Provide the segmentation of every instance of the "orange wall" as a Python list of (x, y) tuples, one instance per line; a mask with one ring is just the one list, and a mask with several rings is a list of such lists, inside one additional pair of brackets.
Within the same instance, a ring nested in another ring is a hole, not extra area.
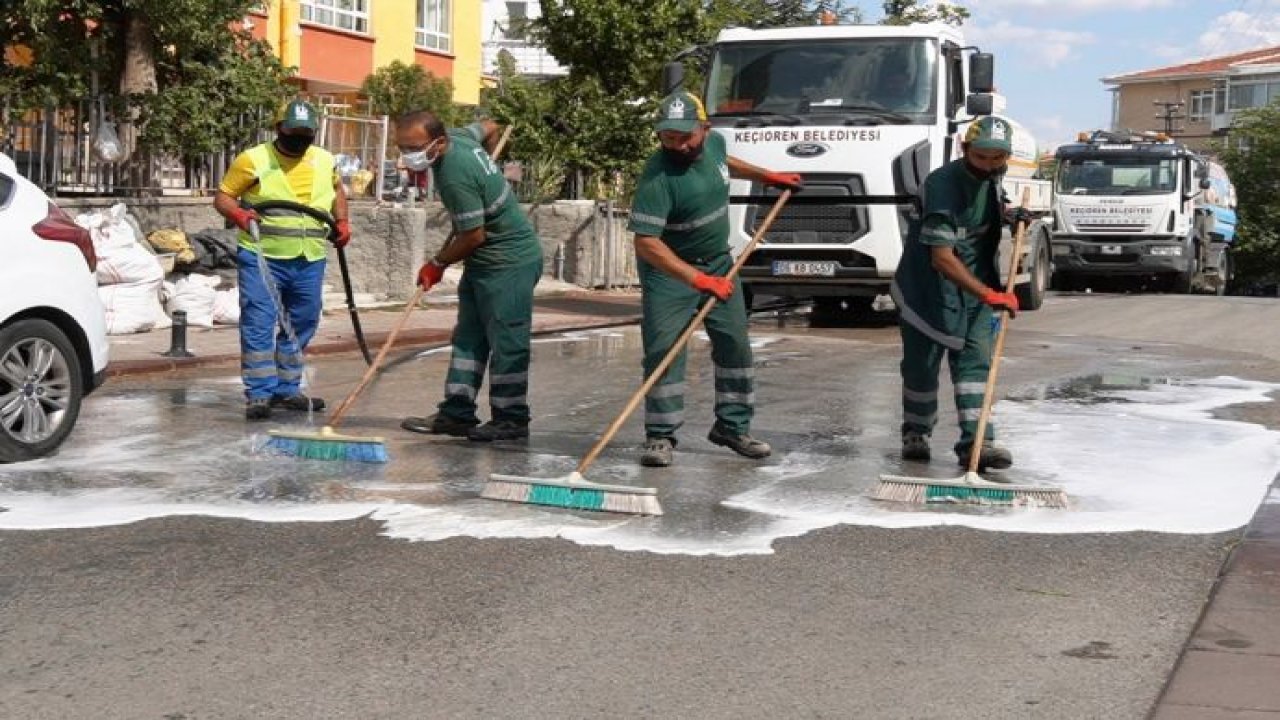
[(373, 39), (305, 24), (301, 41), (301, 59), (299, 77), (309, 80), (359, 87), (370, 72), (373, 65)]
[(419, 50), (415, 50), (415, 63), (421, 66), (437, 78), (452, 78), (454, 58), (449, 55), (443, 55)]

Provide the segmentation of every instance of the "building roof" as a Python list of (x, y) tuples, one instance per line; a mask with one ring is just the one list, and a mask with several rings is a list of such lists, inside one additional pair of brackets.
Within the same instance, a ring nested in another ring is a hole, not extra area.
[(1154, 81), (1203, 76), (1219, 76), (1234, 70), (1267, 65), (1280, 64), (1280, 45), (1256, 49), (1234, 54), (1202, 59), (1187, 63), (1111, 76), (1103, 78), (1103, 82), (1114, 84)]

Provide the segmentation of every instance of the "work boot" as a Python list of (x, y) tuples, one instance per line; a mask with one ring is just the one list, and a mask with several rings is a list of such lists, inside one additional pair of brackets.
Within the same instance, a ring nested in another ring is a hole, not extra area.
[(412, 432), (424, 434), (439, 434), (457, 437), (468, 437), (468, 432), (480, 423), (476, 420), (461, 420), (439, 413), (426, 417), (407, 417), (401, 423), (401, 428)]
[(669, 467), (673, 462), (673, 451), (675, 444), (674, 439), (669, 437), (655, 437), (647, 437), (640, 461), (641, 465), (648, 467)]
[(928, 437), (922, 434), (914, 432), (908, 432), (902, 436), (902, 459), (912, 461), (929, 462), (931, 458), (931, 451)]
[(272, 412), (270, 403), (267, 398), (249, 399), (246, 404), (245, 415), (247, 421), (262, 421), (270, 419)]
[(771, 454), (771, 448), (767, 443), (753, 438), (746, 434), (736, 435), (717, 422), (713, 426), (707, 437), (711, 443), (729, 448), (741, 455), (753, 459), (761, 459), (767, 457)]
[[(998, 447), (990, 443), (984, 443), (979, 454), (978, 471), (988, 470), (986, 469), (1001, 470), (1011, 467), (1012, 463), (1012, 455), (1010, 451), (1004, 448)], [(958, 464), (962, 467), (967, 467), (970, 459), (970, 448), (957, 449)]]
[(284, 396), (275, 395), (270, 398), (270, 406), (273, 408), (283, 408), (288, 410), (301, 412), (316, 411), (323, 411), (326, 405), (324, 400), (320, 398), (307, 396), (300, 394)]
[(472, 441), (485, 442), (507, 440), (524, 439), (529, 437), (528, 423), (509, 420), (492, 420), (487, 423), (470, 429), (467, 433), (467, 437)]

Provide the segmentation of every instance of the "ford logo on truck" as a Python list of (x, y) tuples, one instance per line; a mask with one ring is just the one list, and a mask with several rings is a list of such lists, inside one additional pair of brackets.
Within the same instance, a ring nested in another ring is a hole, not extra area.
[(786, 153), (794, 157), (803, 158), (807, 158), (816, 157), (825, 153), (829, 148), (825, 144), (813, 142), (799, 142), (791, 145), (786, 149)]

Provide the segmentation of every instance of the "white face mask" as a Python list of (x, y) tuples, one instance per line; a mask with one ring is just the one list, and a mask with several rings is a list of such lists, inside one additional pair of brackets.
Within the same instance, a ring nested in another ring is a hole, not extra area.
[(431, 150), (441, 141), (438, 139), (430, 143), (423, 150), (401, 154), (401, 159), (407, 169), (417, 172), (426, 170), (439, 158), (440, 153), (431, 154)]

